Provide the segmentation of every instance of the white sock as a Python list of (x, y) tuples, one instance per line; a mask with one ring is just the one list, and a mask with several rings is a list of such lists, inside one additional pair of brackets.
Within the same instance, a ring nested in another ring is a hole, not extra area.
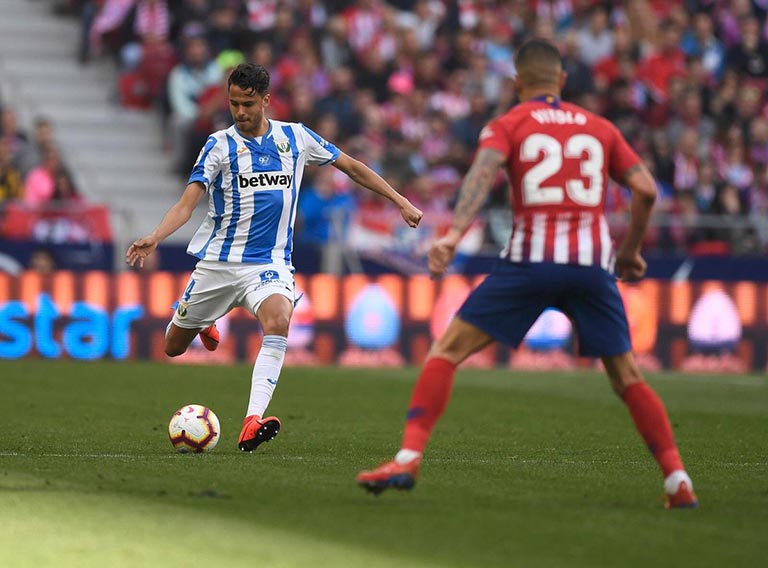
[(680, 483), (685, 482), (690, 490), (693, 490), (692, 480), (684, 470), (676, 470), (669, 474), (664, 481), (664, 489), (667, 494), (672, 495), (678, 491)]
[(401, 465), (404, 465), (422, 456), (422, 453), (414, 450), (402, 449), (398, 451), (395, 457), (395, 462)]
[(246, 416), (257, 415), (262, 418), (266, 409), (270, 402), (279, 377), (284, 360), (287, 347), (287, 337), (275, 335), (265, 335), (263, 342), (255, 363), (252, 375), (252, 382), (248, 408)]

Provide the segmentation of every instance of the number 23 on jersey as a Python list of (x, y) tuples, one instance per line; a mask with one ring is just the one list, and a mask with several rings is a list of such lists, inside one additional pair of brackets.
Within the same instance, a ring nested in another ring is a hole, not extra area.
[[(601, 203), (604, 187), (604, 151), (601, 142), (591, 134), (573, 134), (562, 143), (548, 134), (535, 133), (526, 137), (520, 146), (520, 159), (521, 163), (536, 162), (522, 177), (522, 197), (526, 206), (563, 204), (566, 195), (577, 204), (589, 207), (597, 206)], [(579, 177), (568, 177), (563, 167), (565, 158), (579, 160)], [(554, 180), (561, 180), (561, 185), (556, 184)]]

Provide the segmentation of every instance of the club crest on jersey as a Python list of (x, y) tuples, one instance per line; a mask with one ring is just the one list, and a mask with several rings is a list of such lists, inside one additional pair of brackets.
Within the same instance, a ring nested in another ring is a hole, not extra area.
[(286, 139), (276, 139), (275, 142), (278, 152), (283, 153), (290, 153), (290, 142)]

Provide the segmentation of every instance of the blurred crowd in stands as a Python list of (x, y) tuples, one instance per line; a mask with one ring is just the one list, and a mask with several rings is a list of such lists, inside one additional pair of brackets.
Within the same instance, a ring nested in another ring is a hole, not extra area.
[(32, 208), (75, 202), (81, 200), (69, 171), (63, 162), (53, 134), (53, 125), (49, 119), (42, 117), (36, 119), (32, 136), (19, 127), (15, 110), (0, 101), (0, 207), (7, 201), (14, 200)]
[[(60, 0), (59, 10), (82, 18), (80, 58), (84, 64), (93, 58), (114, 57), (119, 70), (118, 96), (123, 106), (142, 109), (160, 108), (167, 121), (167, 149), (180, 175), (188, 172), (209, 132), (231, 125), (224, 88), (228, 71), (243, 60), (265, 65), (272, 75), (270, 117), (301, 122), (371, 166), (412, 199), (440, 229), (448, 215), (484, 124), (515, 103), (513, 55), (523, 40), (535, 36), (551, 38), (561, 47), (568, 76), (563, 96), (615, 122), (657, 177), (661, 196), (650, 244), (658, 250), (683, 253), (763, 253), (768, 243), (768, 24), (768, 0), (387, 0)], [(310, 172), (302, 191), (297, 239), (322, 244), (348, 228), (350, 215), (381, 221), (385, 203), (351, 186), (347, 177), (321, 169)], [(33, 140), (22, 140), (4, 113), (0, 151), (0, 173), (17, 166), (29, 181), (41, 167), (55, 188), (65, 176), (54, 149), (38, 140), (51, 125), (41, 122)], [(607, 208), (619, 236), (629, 203), (625, 190), (612, 184), (607, 190)], [(507, 184), (501, 176), (491, 197), (491, 207), (506, 208)], [(30, 201), (53, 190), (9, 190), (4, 180), (0, 198), (22, 194)], [(504, 230), (494, 231), (490, 217), (483, 229), (486, 241), (502, 243)], [(36, 148), (35, 159), (20, 157), (17, 147)]]

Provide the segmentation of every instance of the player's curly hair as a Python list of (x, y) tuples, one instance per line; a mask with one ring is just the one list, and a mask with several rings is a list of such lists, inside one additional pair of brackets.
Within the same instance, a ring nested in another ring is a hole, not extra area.
[(248, 63), (238, 64), (228, 78), (228, 88), (234, 84), (247, 92), (249, 91), (257, 93), (263, 97), (269, 92), (270, 78), (269, 73), (265, 67)]

